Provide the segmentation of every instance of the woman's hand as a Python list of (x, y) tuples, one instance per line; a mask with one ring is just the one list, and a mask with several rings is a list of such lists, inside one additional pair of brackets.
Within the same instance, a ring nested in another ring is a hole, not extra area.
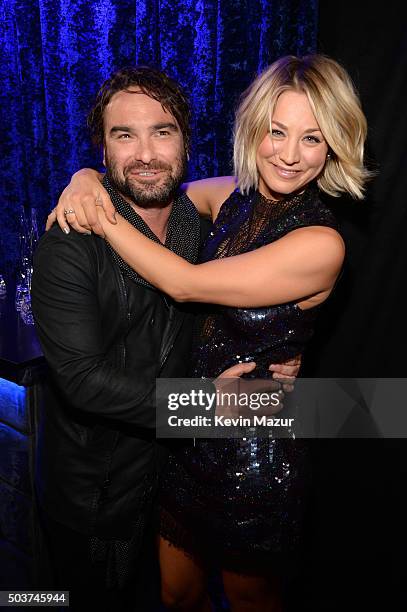
[(99, 235), (104, 235), (97, 211), (97, 206), (102, 207), (108, 221), (113, 224), (116, 223), (114, 207), (107, 192), (101, 184), (100, 179), (102, 175), (91, 169), (82, 169), (73, 175), (71, 181), (62, 193), (57, 205), (49, 215), (47, 220), (46, 229), (48, 231), (56, 220), (64, 233), (69, 233), (71, 227), (78, 232), (88, 234), (92, 231)]

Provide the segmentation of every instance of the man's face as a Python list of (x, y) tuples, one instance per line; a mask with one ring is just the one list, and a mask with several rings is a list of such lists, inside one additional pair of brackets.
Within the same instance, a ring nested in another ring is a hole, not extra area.
[(186, 160), (182, 134), (175, 118), (168, 112), (163, 109), (160, 103), (139, 91), (130, 92), (122, 91), (115, 94), (104, 111), (104, 161), (109, 178), (116, 190), (139, 206), (145, 208), (164, 206), (170, 203), (185, 174)]

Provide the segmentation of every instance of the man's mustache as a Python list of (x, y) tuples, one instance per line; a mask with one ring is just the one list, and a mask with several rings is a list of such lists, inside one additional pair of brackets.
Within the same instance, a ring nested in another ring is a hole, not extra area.
[(126, 167), (124, 174), (127, 174), (131, 172), (138, 171), (146, 172), (151, 171), (171, 171), (172, 169), (171, 165), (160, 163), (155, 162), (155, 163), (148, 164), (136, 163)]

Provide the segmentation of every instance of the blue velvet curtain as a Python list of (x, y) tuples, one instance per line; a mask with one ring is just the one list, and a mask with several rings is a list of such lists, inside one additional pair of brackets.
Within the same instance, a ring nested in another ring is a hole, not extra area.
[(303, 54), (316, 50), (318, 0), (1, 0), (0, 11), (1, 60), (0, 65), (0, 156), (1, 172), (0, 195), (1, 200), (0, 227), (3, 266), (13, 264), (17, 256), (18, 213), (21, 207), (38, 209), (42, 229), (46, 213), (53, 205), (72, 172), (85, 165), (100, 167), (100, 155), (90, 144), (85, 119), (92, 100), (99, 86), (111, 71), (128, 64), (145, 63), (162, 67), (185, 87), (193, 106), (193, 152), (190, 163), (189, 179), (231, 173), (231, 129), (236, 99), (257, 73), (273, 60), (286, 53)]

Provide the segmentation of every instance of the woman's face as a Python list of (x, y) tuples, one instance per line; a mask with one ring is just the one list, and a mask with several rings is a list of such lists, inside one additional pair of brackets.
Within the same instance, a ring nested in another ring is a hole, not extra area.
[(328, 147), (313, 113), (307, 97), (305, 93), (288, 90), (282, 93), (278, 98), (272, 118), (271, 133), (267, 133), (260, 145), (257, 152), (256, 161), (259, 174), (259, 191), (268, 198), (277, 199), (289, 194), (303, 190), (307, 184), (319, 175), (323, 169), (328, 151)]

